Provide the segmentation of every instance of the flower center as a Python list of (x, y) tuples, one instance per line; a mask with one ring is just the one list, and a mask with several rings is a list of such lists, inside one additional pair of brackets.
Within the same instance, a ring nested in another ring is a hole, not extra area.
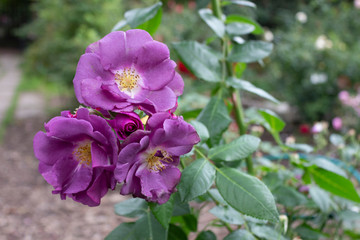
[(73, 151), (73, 155), (77, 161), (79, 161), (80, 164), (85, 164), (89, 167), (92, 162), (91, 155), (91, 142), (89, 141), (83, 143), (78, 145)]
[(115, 74), (115, 82), (117, 83), (119, 90), (123, 92), (126, 91), (130, 91), (137, 87), (138, 86), (138, 82), (140, 78), (140, 76), (136, 73), (135, 69), (131, 68), (125, 68), (125, 69), (121, 71), (117, 71)]
[(165, 163), (169, 163), (173, 161), (173, 160), (166, 151), (160, 150), (155, 150), (148, 156), (146, 160), (148, 169), (156, 172), (164, 170), (166, 168), (164, 164)]

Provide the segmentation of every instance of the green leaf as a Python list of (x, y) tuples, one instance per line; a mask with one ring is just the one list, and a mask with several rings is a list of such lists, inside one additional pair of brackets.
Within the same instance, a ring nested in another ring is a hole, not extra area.
[(106, 235), (105, 240), (113, 240), (126, 239), (130, 240), (131, 239), (136, 239), (134, 238), (129, 237), (132, 236), (135, 229), (134, 230), (135, 223), (133, 222), (126, 222), (121, 224), (116, 228), (107, 236)]
[(268, 42), (262, 41), (248, 41), (243, 44), (236, 44), (228, 57), (228, 61), (233, 62), (240, 62), (249, 63), (258, 61), (263, 59), (268, 56), (269, 56), (273, 49), (273, 44)]
[(184, 42), (173, 43), (172, 45), (175, 51), (181, 60), (188, 69), (195, 75), (199, 78), (211, 82), (218, 82), (222, 80), (220, 75), (221, 71), (221, 66), (219, 60), (219, 56), (216, 54), (207, 46), (194, 41), (182, 41)]
[(210, 137), (209, 132), (205, 125), (202, 123), (198, 121), (194, 120), (189, 123), (195, 128), (195, 129), (199, 136), (202, 142), (203, 141), (207, 141), (209, 138)]
[[(236, 36), (235, 37), (234, 36), (232, 40), (236, 43), (239, 44), (241, 44), (245, 43), (245, 41), (242, 37)], [(247, 65), (244, 63), (243, 63), (243, 64)], [(236, 76), (238, 76), (237, 73)]]
[(247, 64), (245, 63), (236, 63), (234, 71), (235, 71), (235, 73), (236, 77), (240, 78), (245, 70), (246, 70), (247, 66)]
[(225, 28), (224, 24), (221, 20), (214, 16), (211, 10), (206, 8), (199, 10), (199, 15), (216, 34), (218, 36), (221, 38), (223, 37), (225, 32)]
[(181, 227), (179, 227), (174, 224), (170, 224), (168, 234), (168, 239), (171, 240), (186, 240), (188, 239), (186, 234)]
[(285, 122), (282, 120), (280, 118), (277, 114), (270, 110), (264, 109), (258, 111), (269, 125), (270, 129), (267, 130), (272, 131), (278, 132), (282, 131), (285, 126)]
[(257, 178), (241, 172), (235, 169), (229, 168), (220, 168), (222, 169), (217, 169), (216, 184), (221, 195), (229, 204), (231, 206), (243, 214), (257, 218), (267, 220), (274, 222), (278, 222), (278, 214), (273, 196), (268, 188)]
[(236, 15), (229, 15), (228, 17), (227, 15), (226, 21), (227, 25), (229, 23), (235, 22), (246, 23), (253, 25), (255, 28), (255, 30), (251, 33), (256, 34), (263, 34), (264, 32), (263, 28), (256, 22), (248, 18), (242, 16)]
[(309, 192), (311, 197), (311, 198), (320, 209), (322, 212), (327, 213), (331, 211), (336, 206), (335, 204), (330, 197), (330, 196), (327, 192), (316, 186), (310, 186)]
[(147, 211), (145, 215), (134, 223), (123, 223), (110, 233), (104, 240), (119, 240), (117, 239), (126, 240), (152, 239), (161, 240), (167, 240), (167, 232), (151, 213), (150, 211)]
[(341, 211), (338, 216), (339, 216), (340, 219), (344, 221), (348, 220), (351, 221), (359, 221), (360, 219), (360, 214), (359, 212), (355, 212), (350, 210), (343, 210), (345, 211)]
[(222, 1), (222, 5), (225, 6), (225, 5), (234, 4), (242, 6), (246, 6), (256, 8), (256, 5), (252, 2), (244, 0), (231, 0), (227, 1)]
[(195, 232), (197, 231), (197, 226), (198, 224), (196, 216), (193, 215), (193, 214), (190, 214), (186, 215), (182, 216), (182, 217), (184, 221), (186, 226), (190, 231)]
[(322, 233), (317, 229), (314, 229), (308, 225), (304, 224), (302, 224), (295, 229), (293, 230), (297, 233), (304, 239), (311, 240), (325, 239), (329, 239), (328, 236), (327, 236)]
[(291, 149), (301, 151), (307, 153), (309, 153), (313, 151), (314, 149), (311, 145), (305, 144), (287, 144), (285, 145), (291, 148)]
[(156, 32), (161, 23), (162, 15), (162, 8), (160, 8), (157, 12), (155, 16), (151, 19), (140, 25), (135, 28), (140, 29), (146, 30), (149, 34), (154, 35)]
[(273, 193), (276, 199), (276, 202), (281, 204), (287, 207), (295, 207), (300, 205), (304, 205), (307, 201), (307, 198), (302, 194), (298, 192), (294, 189), (290, 187), (281, 185), (273, 190)]
[(227, 129), (229, 125), (232, 121), (229, 115), (226, 107), (222, 99), (216, 97), (212, 97), (209, 102), (206, 106), (201, 112), (198, 117), (197, 120), (201, 122), (206, 126), (209, 131), (210, 135), (210, 141), (212, 145), (218, 144), (222, 137), (222, 133)]
[(224, 240), (256, 240), (256, 238), (248, 231), (244, 229), (240, 229), (238, 230), (233, 232), (225, 237)]
[(169, 225), (172, 215), (174, 207), (174, 195), (172, 195), (169, 200), (165, 203), (160, 205), (155, 203), (150, 203), (149, 201), (149, 204), (151, 211), (155, 217), (163, 227), (167, 229)]
[(234, 36), (236, 36), (248, 34), (254, 31), (255, 29), (255, 27), (253, 25), (245, 23), (241, 23), (236, 22), (232, 23), (229, 23), (226, 27), (226, 31), (229, 35)]
[(312, 177), (317, 185), (323, 189), (328, 191), (333, 194), (347, 199), (356, 202), (360, 203), (360, 198), (353, 185), (351, 181), (348, 179), (342, 176), (327, 170), (320, 168), (309, 168)]
[(210, 188), (214, 181), (215, 177), (215, 169), (213, 165), (204, 159), (198, 159), (192, 163), (187, 167), (186, 167), (182, 173), (181, 180), (178, 186), (178, 190), (182, 201), (186, 202), (191, 200), (203, 194)]
[(330, 161), (325, 158), (319, 157), (317, 157), (311, 161), (313, 163), (320, 168), (322, 168), (326, 170), (334, 173), (344, 177), (347, 178), (347, 175), (345, 171)]
[(227, 203), (223, 198), (219, 192), (218, 189), (214, 188), (213, 188), (209, 190), (208, 193), (212, 198), (213, 199), (217, 202), (224, 205), (227, 205)]
[(126, 20), (122, 20), (120, 21), (115, 25), (111, 31), (113, 31), (111, 32), (119, 30), (121, 29), (127, 25), (127, 24)]
[(178, 192), (173, 194), (174, 196), (174, 203), (173, 216), (181, 216), (186, 215), (191, 213), (189, 204), (186, 202), (182, 202), (180, 196), (180, 195)]
[(262, 89), (260, 88), (258, 88), (251, 83), (247, 81), (238, 79), (238, 78), (231, 77), (226, 80), (229, 85), (237, 89), (240, 89), (257, 95), (263, 98), (271, 101), (275, 103), (279, 103), (280, 102), (271, 95)]
[(262, 239), (271, 240), (286, 240), (286, 238), (282, 236), (279, 232), (272, 228), (268, 226), (265, 226), (253, 225), (251, 228), (252, 233), (258, 237)]
[(162, 5), (162, 2), (157, 2), (157, 3), (149, 7), (145, 8), (141, 8), (133, 9), (124, 13), (126, 14), (124, 15), (127, 23), (129, 24), (131, 28), (135, 28), (144, 23), (155, 17)]
[(333, 145), (338, 147), (344, 145), (345, 145), (345, 143), (344, 139), (341, 135), (337, 134), (331, 134), (330, 137), (330, 141)]
[(204, 231), (200, 232), (198, 236), (197, 236), (195, 240), (215, 240), (217, 239), (215, 234), (212, 231), (208, 230), (209, 231)]
[(258, 147), (260, 143), (260, 139), (254, 136), (250, 135), (244, 135), (240, 137), (233, 141), (228, 144), (218, 146), (210, 149), (209, 154), (209, 158), (214, 161), (232, 161), (239, 160), (245, 158), (253, 153)]
[(148, 208), (147, 203), (146, 201), (140, 198), (131, 198), (116, 204), (115, 203), (114, 209), (115, 207), (115, 212), (117, 215), (134, 218), (134, 217), (138, 217), (145, 214)]
[(230, 206), (216, 206), (209, 211), (212, 214), (225, 222), (232, 224), (240, 225), (244, 224), (244, 220), (241, 214)]
[[(136, 239), (141, 239), (166, 240), (167, 238), (167, 230), (158, 222), (150, 211), (148, 211), (146, 215), (137, 221), (135, 225), (135, 230), (134, 234)], [(120, 239), (124, 239), (126, 238), (122, 238)]]

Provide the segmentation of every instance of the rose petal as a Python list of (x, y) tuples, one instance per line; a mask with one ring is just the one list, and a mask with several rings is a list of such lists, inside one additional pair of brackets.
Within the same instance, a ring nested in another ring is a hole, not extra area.
[(152, 103), (157, 111), (159, 112), (164, 111), (166, 111), (174, 107), (176, 103), (176, 97), (174, 93), (170, 88), (166, 87), (165, 87), (162, 89), (157, 91), (153, 91), (149, 93), (148, 97), (148, 101)]
[(126, 56), (125, 33), (121, 31), (115, 31), (117, 32), (112, 32), (107, 35), (99, 41), (99, 51), (101, 63), (105, 70), (114, 69), (112, 70), (117, 70), (120, 66), (123, 67), (127, 64), (126, 68), (130, 66), (127, 61)]
[(98, 55), (91, 53), (87, 53), (89, 54), (84, 54), (81, 56), (77, 66), (76, 72), (75, 76), (73, 80), (74, 88), (76, 96), (79, 102), (83, 104), (84, 102), (81, 92), (81, 81), (84, 79), (99, 79), (108, 80), (113, 78), (113, 74), (112, 73), (105, 70), (103, 68), (100, 62), (100, 59)]
[(139, 51), (138, 56), (137, 66), (138, 66), (140, 71), (145, 71), (155, 67), (159, 64), (165, 60), (169, 59), (170, 55), (168, 47), (164, 44), (160, 42), (155, 41), (151, 41), (146, 43), (145, 43)]
[[(165, 87), (173, 79), (175, 75), (175, 70), (176, 64), (173, 60), (167, 59), (156, 65), (152, 67), (149, 67), (145, 69), (139, 69), (140, 74), (146, 88), (150, 90), (159, 90)], [(141, 57), (146, 57), (144, 56), (138, 56)]]
[(138, 52), (145, 43), (148, 42), (153, 41), (151, 35), (147, 32), (143, 30), (137, 29), (134, 29), (126, 31), (126, 53), (127, 61), (131, 63), (136, 63), (138, 58)]
[(176, 72), (175, 71), (175, 75), (173, 79), (167, 86), (172, 89), (176, 96), (179, 96), (183, 94), (184, 84), (182, 77)]

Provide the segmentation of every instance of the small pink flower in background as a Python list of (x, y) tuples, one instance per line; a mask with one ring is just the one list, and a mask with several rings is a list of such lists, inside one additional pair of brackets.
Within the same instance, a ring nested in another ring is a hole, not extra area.
[(354, 7), (358, 9), (360, 9), (360, 0), (354, 0)]
[(346, 102), (349, 98), (350, 97), (348, 92), (343, 90), (343, 91), (340, 92), (338, 96), (338, 97), (341, 102)]
[(354, 96), (350, 96), (350, 94), (346, 91), (341, 91), (338, 96), (341, 103), (352, 108), (360, 117), (360, 93), (358, 89), (358, 94)]
[(342, 119), (339, 117), (335, 117), (332, 121), (332, 125), (334, 129), (339, 131), (340, 129), (341, 131), (342, 125)]
[(320, 122), (316, 122), (318, 123), (315, 123), (311, 129), (311, 132), (317, 134), (315, 133), (319, 133), (323, 131), (323, 127), (321, 123)]
[(188, 8), (192, 10), (194, 10), (196, 7), (196, 2), (194, 1), (189, 1), (188, 4)]
[(300, 186), (298, 190), (300, 191), (298, 192), (303, 192), (304, 193), (309, 192), (309, 186), (305, 185), (301, 185), (303, 186)]

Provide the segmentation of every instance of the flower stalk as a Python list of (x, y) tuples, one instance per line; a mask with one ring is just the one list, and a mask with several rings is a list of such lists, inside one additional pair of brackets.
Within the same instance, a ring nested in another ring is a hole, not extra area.
[[(242, 135), (246, 133), (246, 125), (244, 119), (244, 113), (241, 100), (240, 94), (237, 89), (231, 88), (231, 99), (234, 106), (235, 119), (239, 130), (239, 134)], [(228, 40), (225, 36), (221, 41), (222, 48), (224, 49), (223, 54), (223, 71), (222, 75), (232, 76), (234, 75), (231, 63), (226, 60), (229, 50)], [(220, 0), (211, 0), (214, 15), (222, 21), (222, 13), (220, 4)], [(248, 173), (254, 176), (253, 164), (251, 156), (246, 157), (246, 164)], [(223, 77), (224, 81), (226, 78)]]

